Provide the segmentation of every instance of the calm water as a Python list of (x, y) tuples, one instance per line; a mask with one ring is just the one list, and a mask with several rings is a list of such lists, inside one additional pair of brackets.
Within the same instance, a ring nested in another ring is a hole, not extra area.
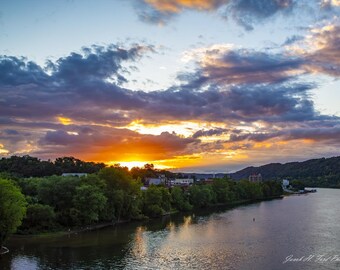
[[(12, 251), (0, 259), (0, 269), (110, 269), (298, 269), (340, 269), (340, 190), (318, 189), (318, 193), (298, 196), (292, 196), (281, 199), (243, 206), (227, 210), (220, 210), (213, 213), (198, 213), (173, 217), (141, 224), (123, 224), (117, 227), (75, 235), (59, 237), (34, 239), (12, 239), (6, 244)], [(295, 260), (304, 256), (305, 261), (283, 263), (290, 254)]]

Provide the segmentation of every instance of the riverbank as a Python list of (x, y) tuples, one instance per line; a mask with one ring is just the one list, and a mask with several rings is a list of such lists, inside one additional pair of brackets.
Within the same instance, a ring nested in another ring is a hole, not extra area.
[(23, 238), (42, 237), (40, 238), (49, 237), (60, 236), (67, 235), (76, 234), (89, 231), (93, 231), (98, 230), (109, 227), (114, 226), (117, 224), (121, 224), (126, 223), (131, 221), (129, 220), (120, 220), (122, 221), (112, 222), (108, 222), (90, 225), (82, 227), (65, 230), (56, 231), (44, 232), (34, 234), (15, 234), (11, 237), (16, 238)]
[[(1, 258), (0, 268), (4, 270), (17, 269), (33, 270), (44, 269), (124, 269), (128, 270), (139, 269), (282, 269), (317, 270), (325, 268), (334, 270), (339, 268), (338, 262), (289, 262), (282, 264), (290, 254), (297, 254), (294, 258), (300, 255), (309, 254), (312, 249), (313, 254), (328, 254), (339, 249), (338, 237), (332, 237), (340, 234), (340, 216), (335, 214), (340, 211), (340, 190), (318, 189), (318, 193), (301, 196), (289, 196), (279, 200), (265, 201), (229, 209), (224, 207), (188, 213), (181, 213), (157, 219), (153, 219), (148, 222), (133, 222), (78, 235), (57, 237), (49, 239), (42, 238), (32, 239), (10, 239), (6, 245), (11, 251)], [(285, 214), (288, 208), (290, 217)]]
[[(89, 231), (94, 231), (109, 227), (112, 227), (116, 225), (133, 222), (137, 220), (129, 219), (131, 220), (122, 220), (114, 222), (108, 222), (90, 225), (85, 226), (83, 227), (57, 231), (45, 232), (33, 234), (14, 234), (11, 238), (42, 238), (69, 235), (77, 234)], [(263, 201), (267, 201), (277, 199), (282, 199), (285, 195), (279, 195), (277, 196), (273, 196), (265, 198), (241, 200), (225, 203), (220, 203), (212, 204), (204, 208), (195, 208), (190, 211), (182, 212), (183, 211), (173, 210), (162, 215), (163, 216), (152, 218), (146, 218), (145, 220), (151, 219), (155, 220), (164, 216), (174, 215), (182, 213), (188, 213), (192, 212), (196, 210), (200, 210), (202, 209), (209, 210), (209, 209), (214, 211), (214, 208), (218, 208), (222, 207), (233, 208), (238, 206), (250, 204), (259, 202)]]

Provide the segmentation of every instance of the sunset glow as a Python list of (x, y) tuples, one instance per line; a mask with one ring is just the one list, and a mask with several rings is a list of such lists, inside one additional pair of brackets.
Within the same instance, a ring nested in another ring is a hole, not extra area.
[(155, 169), (169, 169), (169, 167), (157, 164), (154, 164), (152, 162), (140, 161), (116, 161), (118, 162), (112, 161), (114, 162), (109, 162), (107, 163), (109, 166), (118, 164), (123, 167), (127, 167), (129, 170), (134, 167), (136, 167), (143, 168), (145, 164), (153, 164), (154, 166)]
[(118, 163), (129, 168), (151, 163), (157, 168), (191, 172), (234, 171), (249, 165), (260, 165), (265, 163), (294, 161), (338, 155), (340, 146), (340, 79), (340, 9), (339, 1), (306, 1), (163, 0), (105, 1), (99, 5), (90, 1), (49, 1), (49, 5), (43, 0), (13, 2), (5, 0), (1, 12), (1, 23), (5, 29), (0, 47), (0, 156), (31, 155), (43, 159), (71, 156), (88, 161), (103, 162), (109, 165)]

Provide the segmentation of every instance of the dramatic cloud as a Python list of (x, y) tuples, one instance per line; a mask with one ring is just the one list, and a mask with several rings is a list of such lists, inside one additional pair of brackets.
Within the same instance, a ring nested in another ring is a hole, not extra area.
[(282, 128), (276, 131), (266, 131), (253, 133), (235, 134), (231, 133), (229, 141), (232, 142), (246, 141), (262, 142), (267, 141), (271, 139), (279, 139), (285, 141), (296, 140), (300, 139), (318, 141), (327, 141), (330, 143), (335, 143), (340, 144), (340, 126), (339, 122), (333, 126), (328, 128), (324, 127), (322, 129), (318, 128), (309, 127), (301, 128), (294, 128), (286, 130)]
[(254, 24), (258, 21), (262, 21), (282, 11), (290, 11), (294, 4), (292, 0), (263, 0), (259, 1), (254, 0), (248, 1), (250, 0), (139, 0), (138, 10), (140, 19), (146, 22), (152, 23), (163, 24), (165, 23), (175, 15), (186, 10), (211, 11), (219, 11), (222, 17), (229, 19), (230, 17), (247, 30), (252, 30)]
[(203, 83), (207, 81), (222, 84), (244, 84), (267, 83), (276, 83), (285, 81), (305, 72), (303, 66), (306, 61), (302, 58), (284, 54), (271, 54), (252, 50), (240, 49), (235, 49), (229, 46), (223, 45), (215, 45), (208, 48), (198, 49), (186, 53), (185, 58), (190, 59), (195, 59), (199, 67), (196, 81)]
[[(133, 61), (145, 47), (137, 47), (130, 50), (103, 48), (81, 54), (73, 53), (69, 56), (49, 63), (50, 73), (30, 62), (26, 62), (22, 59), (3, 57), (0, 62), (1, 80), (3, 92), (0, 110), (2, 116), (12, 119), (25, 118), (44, 120), (67, 118), (71, 121), (100, 123), (106, 125), (123, 126), (140, 117), (152, 122), (163, 120), (177, 120), (228, 121), (296, 121), (318, 119), (319, 117), (307, 95), (307, 91), (313, 88), (313, 85), (304, 83), (284, 83), (299, 72), (298, 67), (304, 61), (297, 59), (284, 59), (280, 56), (244, 51), (229, 51), (221, 54), (218, 50), (215, 57), (207, 50), (205, 59), (200, 62), (200, 67), (196, 72), (186, 74), (186, 81), (180, 85), (172, 87), (166, 90), (149, 92), (133, 91), (122, 88), (114, 78), (121, 77), (121, 61)], [(18, 79), (9, 80), (11, 76)]]
[(149, 101), (147, 110), (143, 111), (143, 116), (147, 118), (156, 121), (159, 117), (165, 119), (195, 120), (226, 122), (234, 122), (241, 121), (250, 122), (260, 120), (272, 122), (313, 120), (326, 117), (318, 114), (315, 110), (311, 101), (307, 98), (306, 91), (312, 89), (312, 85), (306, 84), (302, 84), (288, 85), (281, 84), (277, 85), (253, 85), (235, 86), (229, 87), (225, 90), (219, 90), (215, 87), (204, 91), (200, 91), (196, 88), (190, 91), (187, 86), (182, 89), (172, 89), (164, 91), (156, 91), (145, 94)]
[(311, 63), (311, 67), (312, 71), (325, 73), (334, 76), (340, 76), (340, 25), (328, 25), (318, 29), (312, 29), (312, 35), (308, 39), (309, 42), (312, 48), (312, 52), (304, 52), (305, 56)]
[(340, 58), (339, 54), (340, 46), (340, 30), (339, 19), (336, 19), (333, 23), (329, 23), (323, 26), (315, 27), (309, 29), (308, 33), (305, 37), (299, 36), (293, 36), (290, 38), (283, 44), (289, 53), (290, 57), (295, 57), (301, 59), (301, 68), (305, 70), (308, 73), (321, 73), (336, 77), (340, 77)]
[(156, 0), (136, 0), (137, 5), (138, 9), (138, 14), (140, 19), (145, 22), (159, 24), (164, 24), (168, 22), (173, 16), (181, 12), (186, 9), (198, 10), (203, 11), (210, 11), (215, 10), (229, 2), (229, 0), (166, 0), (162, 1)]
[[(193, 162), (208, 157), (215, 160), (222, 156), (236, 160), (245, 158), (244, 151), (254, 151), (260, 147), (269, 148), (283, 141), (299, 141), (339, 144), (339, 117), (320, 114), (315, 108), (309, 93), (317, 85), (298, 81), (299, 75), (312, 72), (305, 67), (310, 67), (317, 61), (323, 62), (328, 59), (325, 47), (320, 46), (320, 49), (307, 56), (300, 54), (296, 57), (282, 54), (272, 54), (223, 46), (193, 51), (186, 56), (196, 59), (196, 67), (193, 71), (179, 74), (180, 82), (167, 89), (156, 91), (133, 91), (122, 87), (122, 82), (126, 81), (124, 65), (128, 62), (133, 63), (149, 52), (155, 51), (153, 47), (136, 45), (127, 48), (111, 45), (107, 47), (94, 46), (47, 63), (46, 67), (42, 67), (35, 63), (24, 58), (5, 56), (0, 57), (0, 154), (30, 154), (45, 158), (70, 155), (89, 160), (102, 161), (137, 160), (174, 160), (178, 163), (181, 156), (187, 162)], [(151, 134), (137, 132), (133, 125), (138, 122), (156, 126), (170, 124), (174, 125), (174, 132), (162, 132)], [(193, 123), (192, 130), (181, 133), (180, 122)], [(322, 37), (332, 41), (333, 34), (322, 32)], [(327, 52), (333, 53), (333, 45), (329, 42)]]
[[(118, 85), (125, 80), (123, 75), (125, 71), (121, 64), (127, 61), (136, 61), (144, 52), (152, 50), (152, 47), (135, 46), (129, 49), (124, 49), (113, 45), (105, 48), (96, 46), (83, 49), (83, 54), (73, 53), (67, 57), (59, 59), (55, 62), (49, 62), (47, 68), (44, 69), (29, 61), (12, 57), (3, 56), (0, 60), (0, 83), (1, 89), (4, 94), (0, 101), (0, 112), (3, 117), (25, 117), (29, 116), (41, 119), (46, 119), (62, 115), (80, 120), (87, 120), (89, 116), (94, 121), (105, 118), (108, 122), (125, 122), (125, 117), (120, 111), (135, 108), (142, 105), (140, 100), (132, 95), (133, 91), (126, 91)], [(112, 105), (113, 109), (107, 107)]]
[(37, 154), (47, 156), (52, 152), (55, 157), (66, 153), (70, 155), (76, 153), (89, 160), (129, 160), (133, 159), (142, 160), (155, 160), (171, 158), (188, 152), (191, 145), (197, 143), (196, 139), (186, 138), (182, 138), (174, 134), (164, 132), (157, 136), (151, 135), (144, 135), (125, 129), (120, 129), (100, 127), (87, 127), (86, 131), (81, 128), (74, 126), (71, 133), (64, 130), (48, 131), (44, 137), (39, 142), (43, 150), (38, 151)]
[(163, 12), (178, 13), (183, 9), (188, 8), (188, 9), (207, 10), (211, 10), (216, 9), (222, 5), (227, 3), (229, 1), (227, 0), (167, 0), (163, 1), (155, 0), (144, 0), (145, 3), (148, 4), (153, 7), (159, 11)]
[(236, 22), (242, 26), (247, 30), (253, 30), (253, 25), (257, 22), (262, 21), (273, 16), (278, 13), (283, 11), (288, 12), (292, 10), (294, 3), (292, 0), (235, 0), (230, 2), (230, 4), (228, 5), (224, 16), (228, 18), (231, 16)]

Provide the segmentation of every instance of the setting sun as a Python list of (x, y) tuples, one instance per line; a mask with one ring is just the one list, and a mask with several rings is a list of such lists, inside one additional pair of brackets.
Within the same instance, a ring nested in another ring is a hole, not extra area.
[(112, 161), (107, 163), (109, 164), (107, 165), (113, 165), (118, 164), (123, 167), (127, 167), (130, 171), (132, 167), (140, 167), (140, 168), (144, 167), (145, 164), (153, 164), (156, 169), (165, 169), (169, 168), (168, 166), (160, 165), (153, 163), (155, 162), (145, 161)]

